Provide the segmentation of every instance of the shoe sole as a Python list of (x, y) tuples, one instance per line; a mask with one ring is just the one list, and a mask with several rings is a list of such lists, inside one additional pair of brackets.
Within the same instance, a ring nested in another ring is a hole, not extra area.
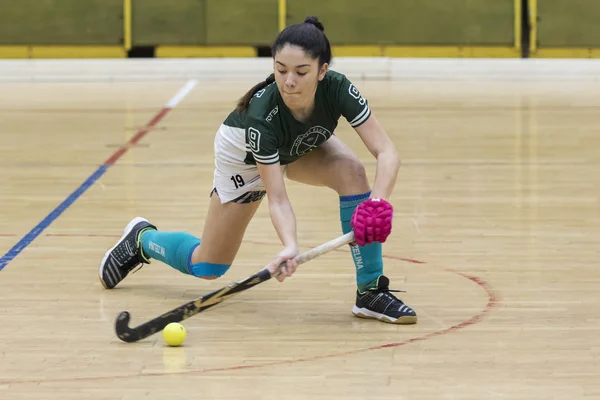
[(357, 317), (367, 319), (375, 319), (384, 322), (394, 324), (408, 325), (412, 324), (416, 324), (417, 320), (417, 316), (403, 316), (396, 319), (390, 317), (386, 315), (374, 312), (364, 308), (360, 308), (356, 306), (353, 306), (352, 313)]
[(99, 279), (102, 285), (106, 289), (113, 289), (106, 286), (102, 278), (105, 264), (107, 259), (110, 254), (123, 240), (132, 230), (138, 223), (143, 222), (149, 222), (144, 218), (140, 217), (136, 217), (130, 221), (124, 229), (124, 232), (120, 239), (117, 241), (115, 245), (106, 252), (101, 262), (99, 269)]

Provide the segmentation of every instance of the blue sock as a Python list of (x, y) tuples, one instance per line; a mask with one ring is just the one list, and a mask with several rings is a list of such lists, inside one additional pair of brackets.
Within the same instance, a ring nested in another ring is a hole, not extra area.
[[(378, 279), (383, 273), (382, 247), (381, 243), (375, 242), (365, 246), (351, 245), (352, 256), (356, 267), (356, 280), (359, 293), (377, 286)], [(370, 192), (362, 194), (347, 196), (340, 196), (340, 217), (343, 233), (345, 234), (353, 230), (350, 222), (355, 209), (358, 205), (369, 198)]]
[(191, 257), (194, 249), (200, 244), (201, 240), (192, 235), (184, 232), (160, 232), (154, 229), (150, 229), (145, 231), (140, 235), (140, 239), (144, 255), (150, 258), (156, 259), (169, 265), (185, 274), (194, 275), (191, 269)]

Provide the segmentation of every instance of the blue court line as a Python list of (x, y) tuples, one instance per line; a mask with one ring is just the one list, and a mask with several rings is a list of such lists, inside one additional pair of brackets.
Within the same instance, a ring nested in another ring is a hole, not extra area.
[(11, 261), (16, 257), (34, 240), (55, 220), (69, 207), (91, 186), (101, 177), (102, 177), (111, 165), (103, 164), (89, 177), (70, 195), (46, 217), (28, 233), (3, 256), (0, 259), (0, 271)]

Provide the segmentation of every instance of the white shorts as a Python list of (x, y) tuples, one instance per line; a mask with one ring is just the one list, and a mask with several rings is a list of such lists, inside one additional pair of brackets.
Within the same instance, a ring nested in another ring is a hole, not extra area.
[[(213, 184), (213, 191), (217, 192), (222, 204), (233, 200), (237, 203), (246, 203), (260, 200), (266, 193), (265, 188), (259, 174), (257, 166), (243, 163), (246, 156), (245, 131), (241, 128), (235, 128), (224, 125), (221, 125), (216, 135), (214, 143), (214, 148), (215, 166)], [(285, 172), (285, 166), (282, 166), (282, 172)]]

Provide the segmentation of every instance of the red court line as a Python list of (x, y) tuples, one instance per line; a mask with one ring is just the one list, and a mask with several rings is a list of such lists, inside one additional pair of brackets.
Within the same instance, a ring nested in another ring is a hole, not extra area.
[(152, 120), (146, 124), (147, 125), (138, 132), (123, 146), (104, 162), (104, 166), (113, 166), (117, 160), (139, 141), (173, 108), (177, 106), (180, 102), (194, 87), (198, 82), (195, 80), (190, 80), (177, 92), (175, 96), (171, 98), (158, 114), (156, 114)]
[(164, 107), (147, 125), (136, 133), (125, 145), (120, 148), (102, 164), (105, 165), (114, 165), (118, 159), (122, 157), (129, 149), (143, 138), (163, 117), (167, 115), (171, 108)]

